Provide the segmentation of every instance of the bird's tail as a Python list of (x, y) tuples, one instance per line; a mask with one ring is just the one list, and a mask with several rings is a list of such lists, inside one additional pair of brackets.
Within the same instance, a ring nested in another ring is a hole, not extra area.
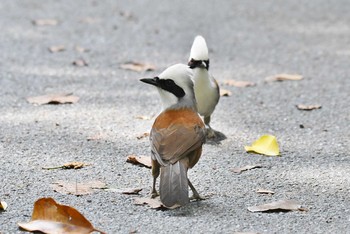
[(165, 206), (170, 207), (177, 205), (184, 206), (190, 202), (189, 197), (187, 171), (185, 164), (179, 161), (174, 164), (171, 164), (165, 167), (161, 167), (160, 180), (160, 186), (159, 188), (161, 201)]

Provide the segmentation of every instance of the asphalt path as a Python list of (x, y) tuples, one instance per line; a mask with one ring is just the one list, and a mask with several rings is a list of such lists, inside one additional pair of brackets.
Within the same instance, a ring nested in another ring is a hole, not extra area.
[[(347, 0), (283, 1), (159, 1), (139, 0), (122, 2), (83, 0), (67, 1), (1, 0), (0, 7), (0, 199), (8, 203), (7, 211), (0, 212), (0, 233), (21, 233), (16, 223), (30, 220), (34, 202), (41, 197), (53, 197), (57, 202), (77, 208), (97, 228), (109, 233), (225, 233), (244, 232), (267, 233), (350, 233), (350, 133), (349, 79), (350, 43), (350, 5)], [(224, 89), (231, 91), (232, 95), (221, 99), (212, 118), (212, 127), (228, 137), (218, 144), (205, 144), (201, 160), (189, 173), (192, 183), (206, 199), (175, 210), (161, 211), (133, 204), (135, 197), (147, 197), (151, 187), (151, 170), (126, 163), (126, 157), (131, 154), (150, 155), (148, 138), (136, 139), (142, 134), (149, 131), (155, 117), (162, 109), (157, 91), (140, 82), (139, 78), (155, 76), (172, 64), (187, 61), (193, 39), (198, 33), (205, 37), (210, 49), (211, 71)], [(81, 182), (99, 180), (114, 188), (143, 188), (139, 195), (128, 195), (100, 190), (85, 196), (66, 195), (54, 191), (50, 185), (58, 180)], [(282, 157), (269, 157), (246, 153), (244, 148), (264, 134), (276, 135), (280, 148)], [(307, 211), (252, 213), (246, 207), (277, 201), (281, 199), (290, 199), (299, 202)], [(72, 93), (80, 98), (76, 104), (36, 106), (27, 102), (25, 98), (49, 93)], [(128, 61), (147, 62), (155, 65), (157, 70), (141, 73), (121, 69), (120, 65)], [(45, 170), (41, 167), (61, 165), (73, 161), (80, 161), (93, 164), (78, 170)], [(280, 73), (299, 74), (304, 77), (299, 81), (265, 82), (265, 78)], [(226, 86), (221, 83), (228, 79), (254, 82), (256, 86), (243, 88)], [(236, 174), (231, 168), (257, 164), (263, 167)], [(56, 19), (58, 25), (40, 26), (32, 24), (36, 19)], [(321, 110), (299, 111), (296, 104), (321, 105)], [(51, 53), (47, 48), (63, 44), (65, 51)], [(260, 188), (273, 190), (275, 195), (263, 195), (255, 192)], [(79, 67), (71, 64), (77, 59), (84, 59), (89, 66)], [(76, 51), (76, 46), (87, 48), (86, 52)], [(136, 116), (151, 116), (147, 121)]]

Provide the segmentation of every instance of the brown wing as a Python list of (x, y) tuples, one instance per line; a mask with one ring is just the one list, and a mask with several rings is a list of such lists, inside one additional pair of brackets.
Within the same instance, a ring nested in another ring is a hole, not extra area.
[(185, 127), (182, 125), (173, 124), (166, 128), (158, 129), (160, 130), (153, 129), (150, 134), (152, 154), (152, 159), (159, 161), (157, 162), (163, 166), (165, 166), (170, 163), (173, 164), (186, 156), (191, 152), (197, 149), (202, 146), (205, 141), (205, 133), (204, 129), (200, 125), (196, 125), (189, 127)]

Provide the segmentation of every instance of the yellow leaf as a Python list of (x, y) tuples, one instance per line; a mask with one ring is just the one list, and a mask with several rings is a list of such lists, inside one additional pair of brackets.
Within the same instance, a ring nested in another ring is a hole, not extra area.
[(262, 136), (250, 146), (245, 146), (245, 150), (248, 152), (252, 152), (265, 155), (272, 156), (278, 156), (279, 154), (279, 148), (276, 137), (271, 135), (264, 135)]

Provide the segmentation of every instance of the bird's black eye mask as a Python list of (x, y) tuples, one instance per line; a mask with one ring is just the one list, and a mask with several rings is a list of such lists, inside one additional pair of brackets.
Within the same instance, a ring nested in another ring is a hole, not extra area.
[[(191, 59), (188, 63), (188, 66), (192, 69), (197, 67), (206, 68), (208, 71), (209, 67), (209, 60), (194, 60), (192, 57)], [(203, 65), (203, 61), (204, 63), (206, 65)]]
[(156, 79), (158, 84), (160, 88), (169, 92), (173, 93), (176, 97), (181, 98), (185, 96), (185, 93), (183, 89), (179, 86), (171, 79), (160, 79), (157, 77), (153, 78)]

